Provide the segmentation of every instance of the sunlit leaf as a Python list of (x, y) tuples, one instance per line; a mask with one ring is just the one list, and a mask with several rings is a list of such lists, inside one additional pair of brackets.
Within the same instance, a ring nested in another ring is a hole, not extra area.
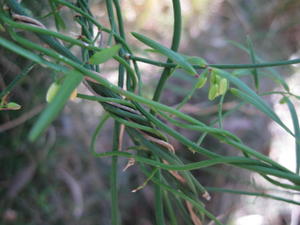
[(153, 40), (152, 40), (145, 36), (134, 32), (132, 32), (132, 35), (140, 41), (156, 50), (162, 54), (166, 56), (178, 64), (178, 65), (189, 73), (193, 75), (196, 75), (197, 73), (196, 71), (188, 61), (183, 56), (164, 46)]
[(115, 45), (109, 48), (106, 48), (96, 53), (90, 58), (89, 63), (94, 64), (101, 64), (107, 61), (117, 54), (121, 47), (121, 45), (117, 44), (119, 45)]

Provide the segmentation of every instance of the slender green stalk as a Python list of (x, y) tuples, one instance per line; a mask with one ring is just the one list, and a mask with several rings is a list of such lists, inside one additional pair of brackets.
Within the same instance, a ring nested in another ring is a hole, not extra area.
[[(208, 64), (204, 66), (194, 65), (192, 66), (196, 69), (204, 69), (208, 67), (223, 69), (243, 69), (260, 68), (275, 67), (282, 66), (286, 66), (300, 63), (300, 59), (298, 57), (298, 59), (270, 62), (251, 64)], [(177, 64), (173, 63), (166, 63), (160, 62), (153, 60), (135, 56), (130, 54), (130, 58), (133, 60), (153, 65), (160, 67), (168, 67), (173, 68), (177, 66)]]
[(126, 40), (124, 28), (124, 24), (123, 21), (121, 8), (119, 2), (119, 0), (113, 0), (113, 1), (116, 11), (118, 23), (119, 32), (121, 37), (125, 40)]
[(168, 214), (170, 222), (171, 225), (178, 225), (177, 219), (178, 221), (178, 219), (174, 211), (174, 210), (169, 194), (166, 192), (164, 192), (164, 199), (166, 207), (166, 210)]
[[(174, 0), (172, 1), (173, 5), (173, 15), (174, 19), (173, 32), (173, 36), (172, 41), (171, 48), (173, 51), (177, 51), (178, 48), (180, 43), (181, 31), (181, 22), (182, 24), (181, 17), (181, 11), (180, 0)], [(167, 67), (164, 67), (164, 69), (162, 73), (159, 81), (157, 85), (153, 96), (153, 100), (155, 101), (159, 101), (163, 88), (172, 71), (171, 68)], [(166, 63), (171, 63), (171, 61), (169, 58)]]
[[(208, 211), (197, 201), (191, 198), (185, 194), (161, 182), (153, 177), (152, 180), (154, 183), (159, 185), (162, 189), (167, 191), (171, 193), (176, 196), (180, 197), (180, 198), (189, 202), (196, 208), (203, 213), (210, 219), (214, 221), (217, 225), (223, 225), (219, 220)], [(142, 170), (145, 174), (149, 175), (149, 174), (143, 167)]]
[(291, 116), (293, 122), (295, 137), (295, 143), (296, 167), (296, 172), (299, 176), (300, 170), (300, 142), (299, 144), (300, 138), (300, 131), (299, 120), (297, 114), (297, 112), (292, 102), (286, 97), (284, 99), (287, 103)]
[(79, 98), (80, 98), (92, 101), (97, 101), (109, 103), (110, 102), (118, 103), (123, 105), (128, 106), (132, 108), (134, 108), (134, 105), (128, 101), (123, 99), (119, 99), (107, 97), (96, 96), (92, 96), (78, 93), (77, 96)]
[(88, 14), (83, 11), (79, 8), (75, 6), (71, 3), (67, 2), (63, 0), (54, 0), (57, 2), (68, 7), (78, 13), (83, 16), (94, 24), (94, 25), (98, 27), (98, 29), (102, 31), (110, 34), (120, 43), (121, 43), (124, 48), (131, 54), (132, 54), (132, 52), (129, 47), (129, 46), (123, 38), (118, 34), (100, 24), (97, 20)]
[(218, 125), (220, 129), (223, 129), (223, 114), (222, 116), (223, 111), (222, 109), (225, 96), (225, 94), (221, 96), (220, 99), (218, 106)]
[[(119, 205), (118, 207), (119, 202), (118, 191), (118, 157), (113, 155), (112, 160), (111, 170), (110, 177), (111, 197), (111, 215), (112, 225), (118, 225), (120, 224)], [(119, 150), (119, 146), (123, 143), (120, 143), (120, 124), (119, 122), (115, 122), (114, 132), (113, 137), (113, 147), (112, 152), (118, 152)]]
[(17, 75), (14, 79), (0, 94), (0, 100), (6, 95), (10, 92), (11, 92), (14, 87), (19, 83), (29, 74), (36, 64), (37, 63), (31, 62), (33, 63), (30, 63), (23, 69), (21, 73)]
[[(62, 56), (56, 57), (62, 60), (81, 71), (85, 74), (94, 79), (98, 81), (98, 82), (114, 91), (123, 95), (129, 98), (131, 98), (139, 102), (152, 106), (157, 109), (160, 109), (167, 112), (171, 112), (172, 114), (180, 116), (184, 120), (195, 122), (199, 124), (199, 121), (195, 120), (195, 119), (164, 105), (144, 98), (136, 95), (130, 92), (125, 91), (113, 85), (104, 79), (96, 75), (92, 72), (72, 61)], [(217, 157), (218, 155), (209, 151), (208, 151), (203, 148), (198, 146), (191, 141), (185, 138), (181, 135), (164, 124), (152, 116), (147, 114), (144, 109), (139, 109), (149, 116), (151, 120), (155, 121), (160, 124), (158, 125), (170, 134), (174, 135), (179, 141), (188, 146), (192, 149), (200, 153), (210, 157)], [(252, 150), (246, 146), (226, 140), (226, 142), (232, 144), (239, 149), (241, 149), (244, 151), (252, 152), (255, 156), (267, 161), (276, 167), (283, 169), (283, 167), (266, 157), (259, 153)], [(50, 51), (54, 57), (56, 53)]]
[(98, 153), (94, 156), (101, 157), (106, 157), (117, 156), (129, 158), (133, 158), (140, 162), (153, 166), (163, 169), (167, 170), (182, 171), (186, 171), (195, 170), (221, 164), (245, 165), (252, 165), (254, 166), (261, 165), (268, 166), (266, 165), (261, 163), (260, 161), (253, 159), (242, 157), (221, 157), (216, 159), (204, 160), (200, 162), (191, 163), (187, 163), (183, 165), (170, 164), (166, 164), (156, 161), (147, 158), (132, 154), (124, 152), (106, 152), (104, 153)]
[[(247, 36), (247, 41), (249, 49), (251, 59), (253, 64), (256, 64), (256, 60), (253, 44), (250, 38), (250, 36)], [(254, 84), (257, 91), (258, 91), (259, 87), (259, 83), (258, 72), (257, 68), (254, 68), (252, 71), (253, 76), (254, 80)]]
[[(112, 182), (111, 181), (112, 205), (112, 225), (119, 225), (120, 223), (118, 204), (118, 195), (117, 188), (118, 190), (117, 177), (117, 173), (118, 159), (116, 156), (112, 158), (111, 178)], [(120, 64), (119, 65), (118, 85), (121, 89), (123, 87), (125, 70), (123, 69), (126, 68), (127, 74), (129, 74), (132, 79), (132, 87), (130, 83), (126, 86), (129, 90), (133, 91), (135, 90), (136, 82), (135, 78), (134, 73), (131, 68), (125, 60), (119, 56), (115, 56), (115, 60), (116, 58)], [(121, 150), (122, 143), (119, 141), (122, 140), (121, 134), (122, 136), (121, 130), (121, 121), (116, 120), (114, 125), (113, 148), (113, 152), (117, 152)], [(106, 6), (108, 14), (110, 24), (112, 32), (109, 37), (108, 43), (111, 44), (112, 33), (116, 33), (117, 28), (115, 20), (112, 2), (111, 0), (106, 0)], [(127, 127), (129, 124), (122, 120), (123, 124), (127, 123)], [(119, 41), (115, 38), (116, 42)], [(121, 26), (123, 26), (122, 22)], [(120, 27), (120, 23), (119, 26)]]
[(264, 179), (265, 179), (271, 183), (279, 187), (281, 187), (285, 189), (289, 189), (298, 191), (300, 190), (300, 186), (298, 185), (293, 185), (285, 183), (284, 183), (277, 181), (274, 179), (266, 175), (262, 175)]
[(259, 197), (263, 198), (272, 199), (280, 201), (297, 205), (300, 205), (300, 202), (299, 202), (292, 200), (276, 196), (269, 194), (264, 193), (254, 192), (239, 190), (235, 190), (223, 188), (210, 187), (206, 187), (208, 191), (213, 192), (218, 192), (234, 194), (243, 195)]
[[(165, 63), (134, 56), (126, 40), (121, 8), (119, 0), (106, 0), (107, 9), (111, 30), (96, 21), (89, 9), (88, 0), (77, 0), (76, 5), (64, 0), (51, 0), (52, 13), (55, 17), (57, 27), (61, 26), (62, 21), (59, 14), (56, 10), (59, 5), (64, 5), (77, 14), (76, 20), (82, 29), (83, 39), (79, 40), (45, 28), (33, 26), (29, 23), (22, 23), (22, 19), (18, 19), (16, 14), (28, 16), (28, 12), (15, 0), (5, 0), (13, 13), (12, 20), (10, 14), (0, 9), (0, 20), (3, 25), (15, 42), (12, 42), (0, 37), (0, 45), (18, 54), (52, 70), (62, 72), (66, 75), (63, 86), (58, 95), (42, 114), (40, 118), (30, 133), (30, 138), (35, 140), (44, 129), (55, 119), (57, 114), (63, 107), (71, 93), (84, 78), (96, 96), (78, 94), (79, 98), (99, 102), (107, 112), (100, 121), (91, 139), (90, 149), (96, 157), (112, 157), (112, 162), (110, 178), (111, 190), (111, 211), (112, 225), (121, 225), (121, 218), (119, 210), (118, 187), (118, 157), (133, 158), (138, 162), (144, 173), (148, 176), (148, 165), (154, 172), (147, 178), (154, 183), (156, 224), (164, 224), (170, 221), (172, 225), (177, 225), (176, 212), (166, 197), (171, 194), (176, 203), (176, 208), (183, 212), (186, 221), (190, 220), (186, 206), (186, 202), (192, 203), (195, 211), (213, 220), (217, 224), (221, 224), (212, 214), (205, 209), (205, 204), (198, 198), (199, 194), (204, 194), (208, 192), (193, 175), (191, 171), (221, 165), (229, 165), (258, 173), (271, 183), (285, 189), (300, 190), (299, 162), (299, 123), (295, 106), (288, 100), (287, 102), (294, 125), (294, 134), (281, 120), (267, 103), (244, 82), (238, 78), (245, 74), (243, 70), (238, 70), (232, 74), (216, 68), (226, 69), (253, 69), (256, 87), (258, 88), (258, 77), (267, 76), (263, 73), (257, 74), (257, 68), (288, 65), (300, 63), (300, 59), (266, 63), (257, 63), (262, 61), (255, 54), (249, 41), (250, 50), (245, 49), (251, 56), (253, 64), (207, 64), (191, 65), (187, 57), (177, 53), (180, 41), (181, 23), (180, 0), (173, 0), (174, 25), (171, 49), (167, 48), (143, 35), (135, 33), (132, 34), (146, 44), (164, 54), (169, 58)], [(197, 69), (204, 69), (211, 70), (238, 88), (231, 90), (233, 94), (242, 99), (242, 103), (250, 103), (282, 127), (295, 138), (297, 158), (297, 173), (294, 173), (268, 157), (244, 144), (238, 137), (222, 128), (222, 121), (230, 112), (224, 113), (222, 107), (225, 95), (221, 97), (218, 108), (218, 118), (209, 125), (178, 110), (195, 93), (196, 85), (179, 105), (177, 109), (158, 102), (167, 80), (176, 69), (180, 66), (195, 75)], [(113, 84), (104, 78), (101, 74), (94, 72), (99, 70), (97, 63), (90, 65), (92, 57), (96, 51), (106, 51), (95, 45), (95, 41), (102, 31), (108, 33), (112, 41), (120, 44), (112, 57), (118, 62), (118, 85)], [(247, 156), (226, 157), (214, 150), (201, 147), (178, 131), (168, 123), (177, 127), (203, 133), (201, 140), (208, 134), (215, 138), (223, 144), (228, 144)], [(157, 66), (164, 67), (152, 100), (146, 98), (141, 95), (142, 88), (141, 75), (136, 62), (142, 62)], [(107, 120), (110, 116), (115, 122), (112, 152), (96, 153), (95, 146), (97, 136)], [(300, 205), (298, 202), (267, 194), (223, 189), (210, 189), (210, 191), (219, 191), (263, 197)], [(144, 151), (136, 151), (132, 154), (120, 151), (122, 147), (121, 128), (124, 124), (127, 133), (135, 145), (131, 149)], [(41, 45), (22, 37), (20, 33), (15, 33), (17, 29), (34, 32), (48, 47)], [(207, 159), (190, 163), (187, 159), (183, 158), (181, 153), (185, 148), (193, 151), (196, 157), (204, 155)], [(271, 73), (270, 78), (281, 84), (285, 90), (284, 94), (289, 97), (299, 97), (290, 93), (288, 85), (280, 75)], [(25, 70), (0, 94), (1, 98), (10, 91), (29, 71)], [(167, 136), (171, 136), (183, 145), (182, 149), (175, 149), (168, 140)], [(82, 60), (71, 52), (73, 46), (80, 47), (82, 52)], [(271, 177), (282, 178), (293, 183), (288, 185), (275, 180)], [(97, 38), (94, 38), (94, 27), (98, 28)], [(219, 128), (212, 127), (213, 123), (219, 123)], [(169, 221), (165, 222), (166, 218), (165, 213), (169, 216)], [(162, 119), (153, 114), (162, 114)], [(63, 40), (66, 45), (62, 44), (58, 39)], [(247, 70), (245, 75), (249, 75), (249, 70)], [(119, 55), (115, 55), (120, 48)], [(128, 87), (124, 90), (125, 83)], [(125, 80), (125, 71), (127, 75)]]
[[(163, 198), (162, 193), (161, 186), (157, 184), (155, 184), (154, 187), (155, 205), (155, 212), (156, 224), (166, 225), (165, 221), (164, 210)], [(162, 175), (160, 171), (158, 171), (155, 176), (156, 179), (161, 182), (161, 177)], [(159, 160), (158, 158), (157, 160)]]
[(159, 135), (156, 129), (152, 128), (148, 126), (144, 126), (137, 123), (132, 122), (122, 119), (117, 116), (113, 115), (110, 116), (114, 118), (114, 119), (120, 123), (125, 125), (126, 126), (141, 130), (147, 132), (154, 134), (158, 136)]
[(106, 6), (108, 14), (109, 22), (110, 22), (111, 30), (112, 32), (109, 38), (108, 43), (110, 45), (111, 45), (111, 41), (112, 33), (114, 33), (116, 32), (117, 28), (115, 20), (114, 12), (113, 9), (112, 0), (106, 0), (105, 3), (106, 1)]
[(101, 130), (105, 124), (106, 122), (110, 117), (108, 113), (105, 113), (100, 120), (99, 123), (96, 128), (92, 136), (90, 144), (89, 149), (92, 154), (96, 154), (97, 157), (97, 155), (95, 147), (97, 137), (99, 134)]

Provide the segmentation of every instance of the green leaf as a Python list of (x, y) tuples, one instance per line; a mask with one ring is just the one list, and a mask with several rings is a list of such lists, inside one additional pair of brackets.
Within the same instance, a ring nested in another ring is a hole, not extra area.
[(65, 30), (66, 28), (66, 26), (63, 19), (59, 13), (59, 9), (57, 3), (53, 2), (55, 1), (49, 0), (48, 1), (51, 7), (52, 13), (54, 17), (56, 28), (58, 30), (62, 29)]
[(201, 58), (202, 57), (192, 56), (187, 56), (183, 55), (187, 60), (190, 64), (196, 65), (201, 66), (199, 67), (206, 66), (208, 64), (205, 59)]
[[(273, 110), (257, 95), (251, 90), (250, 94), (246, 92), (246, 93), (238, 89), (232, 88), (230, 90), (232, 94), (233, 94), (247, 102), (251, 104), (266, 115), (278, 124), (283, 128), (290, 134), (293, 136), (295, 136), (294, 135), (288, 127), (284, 124)], [(233, 84), (234, 83), (232, 79), (230, 80)]]
[(42, 65), (47, 61), (44, 60), (39, 56), (35, 54), (31, 51), (29, 51), (17, 45), (16, 44), (1, 37), (0, 38), (0, 46), (3, 46), (12, 51), (33, 61)]
[(155, 41), (152, 40), (143, 35), (133, 32), (132, 31), (132, 35), (140, 41), (156, 50), (162, 54), (166, 56), (178, 64), (178, 65), (189, 73), (193, 75), (196, 75), (197, 73), (195, 69), (193, 67), (188, 61), (187, 59), (186, 59), (181, 55), (177, 53), (170, 49), (169, 49)]
[(231, 74), (227, 72), (222, 70), (216, 69), (217, 70), (219, 75), (225, 78), (231, 83), (235, 85), (240, 89), (243, 91), (237, 90), (233, 90), (233, 94), (235, 94), (239, 97), (250, 103), (265, 114), (266, 115), (273, 120), (293, 136), (295, 135), (291, 132), (291, 131), (281, 120), (273, 110), (263, 101), (261, 97), (256, 94), (249, 86), (236, 77), (232, 76)]
[(109, 48), (106, 48), (96, 53), (90, 58), (89, 63), (94, 64), (101, 64), (107, 61), (117, 54), (121, 47), (121, 45), (117, 44), (119, 45), (115, 45)]
[(4, 105), (1, 105), (0, 107), (0, 111), (7, 110), (17, 110), (21, 109), (21, 105), (18, 104), (14, 102), (10, 102)]
[(284, 99), (288, 106), (291, 116), (293, 122), (295, 137), (296, 155), (296, 173), (299, 174), (300, 170), (300, 142), (299, 144), (300, 138), (300, 132), (299, 121), (296, 110), (293, 104), (288, 97), (284, 97)]
[(57, 116), (64, 106), (65, 104), (68, 100), (71, 94), (78, 85), (79, 85), (83, 78), (83, 75), (77, 71), (72, 70), (72, 71), (67, 72), (66, 77), (59, 90), (52, 101), (51, 101), (43, 112), (38, 119), (34, 126), (31, 130), (29, 134), (29, 140), (31, 141), (35, 141), (41, 134)]
[[(282, 85), (284, 89), (288, 92), (289, 92), (289, 87), (288, 85), (279, 73), (274, 69), (270, 67), (271, 68), (264, 68), (269, 72), (267, 73), (260, 73), (260, 75), (268, 76), (276, 82)], [(248, 53), (249, 54), (251, 54), (249, 50), (247, 48), (240, 44), (236, 42), (232, 41), (227, 41), (236, 47)], [(261, 58), (254, 54), (256, 62), (260, 63), (264, 63), (264, 62)], [(251, 71), (250, 69), (249, 71)], [(238, 75), (240, 75), (239, 73)]]
[(39, 64), (44, 67), (48, 67), (52, 69), (60, 72), (62, 71), (66, 71), (66, 69), (62, 66), (56, 63), (53, 63), (48, 61), (44, 59), (40, 56), (36, 54), (31, 51), (25, 49), (17, 45), (16, 44), (1, 37), (0, 38), (0, 46), (2, 46), (24, 57), (33, 61), (34, 62)]

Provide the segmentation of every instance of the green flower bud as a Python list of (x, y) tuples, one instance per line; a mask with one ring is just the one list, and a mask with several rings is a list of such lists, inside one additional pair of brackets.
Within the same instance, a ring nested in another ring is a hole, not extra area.
[(219, 86), (218, 84), (213, 84), (210, 88), (208, 95), (208, 99), (212, 101), (213, 100), (218, 96), (218, 92)]
[(228, 83), (227, 79), (223, 78), (222, 78), (219, 83), (219, 87), (218, 94), (221, 95), (225, 94), (228, 88)]
[(205, 85), (207, 81), (207, 77), (203, 76), (201, 76), (198, 80), (197, 84), (196, 85), (197, 88), (201, 88)]

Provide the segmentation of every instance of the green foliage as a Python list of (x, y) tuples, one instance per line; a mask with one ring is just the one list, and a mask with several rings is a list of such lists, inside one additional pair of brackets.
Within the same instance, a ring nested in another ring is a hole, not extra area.
[(91, 57), (89, 61), (92, 64), (101, 64), (105, 62), (110, 59), (117, 54), (121, 47), (121, 45), (116, 45), (109, 48), (104, 49), (96, 53), (92, 56)]
[(49, 104), (40, 116), (35, 125), (32, 129), (29, 134), (29, 138), (31, 141), (35, 141), (41, 134), (57, 116), (64, 106), (70, 97), (72, 93), (75, 89), (81, 82), (83, 78), (82, 74), (74, 70), (65, 74), (66, 77), (63, 82), (59, 90), (54, 90), (57, 91), (57, 92)]
[(133, 32), (132, 35), (140, 41), (156, 50), (160, 53), (166, 56), (170, 59), (178, 64), (178, 66), (184, 69), (189, 73), (193, 75), (196, 75), (197, 73), (196, 71), (188, 61), (188, 60), (178, 53), (174, 52), (174, 51), (163, 46), (157, 42), (146, 37), (146, 36), (136, 33)]
[[(13, 12), (23, 16), (12, 18), (12, 15), (2, 10), (0, 14), (0, 22), (14, 41), (0, 37), (0, 45), (32, 62), (16, 78), (1, 94), (2, 103), (5, 97), (31, 70), (33, 65), (45, 67), (65, 76), (60, 87), (51, 87), (48, 94), (49, 103), (36, 121), (29, 134), (29, 138), (32, 142), (36, 141), (56, 118), (64, 107), (72, 93), (83, 80), (94, 94), (93, 97), (79, 93), (77, 97), (101, 104), (106, 112), (100, 121), (91, 139), (90, 150), (95, 157), (112, 157), (111, 174), (110, 173), (112, 225), (122, 224), (122, 217), (119, 212), (118, 183), (118, 156), (136, 160), (142, 173), (147, 177), (147, 181), (154, 185), (156, 223), (161, 224), (178, 224), (174, 217), (179, 209), (190, 224), (195, 216), (202, 221), (212, 220), (218, 225), (223, 224), (205, 208), (205, 201), (199, 198), (199, 194), (209, 199), (208, 191), (230, 192), (236, 194), (252, 195), (287, 202), (291, 204), (299, 204), (299, 202), (266, 194), (228, 190), (220, 188), (206, 188), (195, 177), (191, 171), (223, 164), (243, 169), (257, 173), (276, 186), (299, 191), (300, 187), (299, 167), (300, 163), (299, 142), (299, 123), (294, 105), (289, 99), (292, 94), (283, 78), (272, 70), (270, 77), (282, 85), (287, 94), (281, 92), (289, 108), (294, 126), (293, 133), (259, 94), (259, 79), (264, 73), (257, 72), (258, 68), (265, 67), (270, 70), (272, 66), (288, 65), (300, 62), (300, 59), (278, 62), (264, 63), (256, 56), (250, 38), (248, 42), (249, 50), (239, 46), (250, 54), (253, 64), (235, 65), (208, 64), (203, 58), (184, 56), (177, 52), (180, 39), (181, 17), (179, 0), (173, 0), (174, 18), (174, 29), (172, 47), (168, 48), (141, 34), (131, 32), (135, 38), (168, 58), (166, 63), (135, 56), (126, 40), (122, 17), (122, 10), (118, 0), (106, 1), (110, 28), (105, 27), (95, 20), (86, 1), (79, 1), (75, 4), (61, 0), (50, 1), (52, 14), (58, 30), (66, 27), (58, 11), (60, 5), (66, 6), (69, 10), (78, 14), (76, 19), (86, 42), (72, 38), (59, 32), (52, 31), (38, 25), (38, 21), (30, 17), (25, 9), (16, 0), (6, 0), (7, 4)], [(222, 120), (227, 119), (222, 109), (225, 95), (229, 87), (232, 94), (238, 98), (241, 104), (250, 104), (280, 126), (295, 139), (297, 158), (297, 169), (296, 173), (289, 170), (263, 154), (244, 144), (240, 137), (222, 128)], [(203, 87), (210, 78), (210, 86), (207, 99), (213, 100), (220, 96), (218, 108), (218, 120), (208, 124), (198, 118), (179, 111), (193, 96), (198, 89)], [(198, 79), (188, 93), (176, 107), (171, 107), (159, 102), (159, 98), (169, 77), (179, 68)], [(137, 61), (163, 67), (163, 72), (156, 88), (153, 100), (143, 97), (141, 75)], [(95, 144), (97, 137), (108, 118), (115, 120), (112, 152), (95, 153)], [(244, 156), (226, 156), (211, 148), (207, 149), (200, 144), (207, 135), (223, 144), (227, 144), (235, 149), (237, 155), (241, 152)], [(101, 77), (101, 64), (112, 58), (118, 63), (118, 86)], [(169, 141), (167, 137), (172, 137), (184, 146), (180, 151), (188, 150), (206, 159), (199, 162), (187, 162)], [(114, 37), (115, 45), (109, 48), (101, 48), (95, 44), (100, 34), (94, 34), (94, 27), (109, 35), (108, 46)], [(130, 153), (122, 150), (123, 126), (132, 140), (134, 153)], [(194, 132), (201, 136), (198, 142), (192, 141), (174, 128), (178, 128)], [(36, 43), (15, 31), (19, 29), (36, 34), (43, 44)], [(253, 75), (256, 92), (240, 79), (241, 75)], [(76, 57), (72, 51), (73, 45), (81, 48), (81, 58)], [(275, 180), (269, 176), (280, 178), (291, 183), (289, 185)], [(7, 103), (16, 110), (17, 104)], [(205, 69), (199, 76), (197, 69)], [(169, 195), (177, 203), (172, 205)], [(64, 40), (66, 46), (57, 40)], [(239, 69), (232, 72), (225, 69)], [(218, 122), (219, 127), (213, 126)], [(44, 204), (43, 198), (40, 204)], [(42, 45), (47, 44), (49, 48)]]

